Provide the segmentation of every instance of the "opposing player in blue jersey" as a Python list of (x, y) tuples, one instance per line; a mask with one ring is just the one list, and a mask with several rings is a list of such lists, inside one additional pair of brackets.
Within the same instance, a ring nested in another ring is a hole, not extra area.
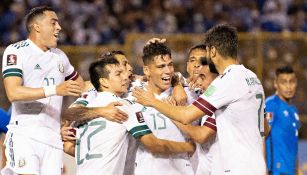
[(297, 163), (298, 141), (298, 130), (300, 126), (299, 118), (298, 113), (296, 107), (291, 104), (291, 100), (294, 96), (296, 91), (297, 83), (297, 79), (292, 67), (288, 66), (280, 67), (276, 70), (276, 78), (274, 82), (274, 86), (277, 93), (267, 98), (266, 103), (266, 107), (267, 117), (271, 129), (270, 133), (266, 139), (266, 149), (267, 163), (268, 169), (270, 174), (274, 175), (287, 174), (295, 174), (296, 167)]

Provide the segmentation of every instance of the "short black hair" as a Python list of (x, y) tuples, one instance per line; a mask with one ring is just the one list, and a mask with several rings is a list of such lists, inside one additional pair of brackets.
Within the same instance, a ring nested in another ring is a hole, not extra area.
[(36, 17), (41, 16), (43, 15), (45, 11), (51, 11), (55, 12), (51, 7), (47, 6), (38, 6), (40, 7), (35, 7), (30, 10), (30, 11), (26, 16), (25, 22), (27, 31), (30, 32), (31, 30), (31, 26), (33, 21)]
[(148, 65), (152, 60), (153, 62), (154, 57), (160, 55), (169, 55), (171, 58), (171, 52), (170, 48), (165, 45), (166, 44), (156, 42), (155, 43), (151, 43), (147, 45), (143, 48), (143, 55), (142, 57), (144, 65)]
[(230, 57), (235, 58), (237, 57), (238, 39), (237, 32), (236, 28), (233, 27), (227, 24), (222, 24), (224, 25), (218, 25), (212, 28), (208, 31), (207, 32), (205, 38), (205, 44), (209, 46), (207, 47), (212, 47), (214, 46), (221, 55), (225, 57), (229, 56)]
[(283, 66), (281, 66), (276, 69), (275, 73), (276, 77), (281, 74), (290, 74), (295, 73), (292, 67), (293, 66), (287, 65)]
[(102, 55), (100, 59), (92, 63), (89, 68), (90, 80), (93, 85), (97, 91), (99, 91), (100, 85), (99, 79), (102, 78), (108, 78), (110, 73), (106, 68), (107, 65), (119, 65), (119, 62), (115, 59), (113, 55)]
[(188, 52), (188, 55), (190, 55), (192, 51), (199, 49), (201, 50), (205, 50), (206, 52), (206, 45), (204, 44), (197, 44), (199, 45), (195, 45), (190, 48)]
[(108, 51), (101, 54), (104, 55), (108, 55), (106, 56), (111, 55), (122, 55), (126, 56), (124, 52), (119, 50), (111, 50), (113, 51)]

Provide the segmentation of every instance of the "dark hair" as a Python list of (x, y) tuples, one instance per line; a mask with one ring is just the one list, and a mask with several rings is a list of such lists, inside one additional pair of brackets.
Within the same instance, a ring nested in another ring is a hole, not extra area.
[(164, 43), (159, 43), (157, 42), (155, 43), (151, 43), (147, 45), (143, 48), (143, 55), (142, 57), (144, 65), (148, 65), (152, 60), (153, 62), (154, 57), (160, 55), (169, 55), (171, 58), (171, 52), (170, 48), (163, 44)]
[(277, 68), (275, 73), (276, 77), (281, 74), (290, 74), (295, 73), (292, 67), (293, 66), (287, 65), (286, 66), (282, 66)]
[(188, 52), (188, 55), (190, 55), (192, 51), (199, 49), (201, 50), (205, 50), (206, 52), (206, 45), (204, 44), (197, 44), (199, 45), (195, 45), (190, 48)]
[(201, 60), (201, 65), (204, 66), (208, 65), (209, 67), (209, 69), (211, 73), (219, 74), (215, 66), (212, 62), (208, 62), (207, 58), (201, 58), (200, 62)]
[(222, 25), (218, 25), (212, 28), (206, 33), (205, 40), (205, 44), (209, 46), (207, 47), (211, 47), (214, 46), (221, 55), (225, 57), (229, 56), (236, 59), (237, 55), (238, 39), (237, 32), (236, 28), (226, 24)]
[(126, 56), (124, 52), (119, 50), (113, 50), (111, 51), (110, 51), (102, 53), (102, 55), (105, 55), (107, 56), (114, 55), (112, 56), (117, 55), (122, 55)]
[(110, 56), (104, 55), (103, 54), (99, 60), (92, 63), (89, 68), (90, 80), (93, 85), (97, 91), (99, 90), (100, 86), (99, 79), (102, 78), (108, 78), (110, 73), (106, 68), (107, 65), (119, 65), (119, 62), (115, 59), (113, 55), (108, 55)]
[(47, 6), (38, 6), (40, 7), (35, 7), (31, 9), (29, 13), (26, 15), (26, 19), (25, 22), (27, 31), (30, 32), (31, 30), (31, 26), (33, 21), (36, 17), (41, 16), (43, 15), (45, 11), (51, 11), (55, 12), (54, 11), (51, 7)]

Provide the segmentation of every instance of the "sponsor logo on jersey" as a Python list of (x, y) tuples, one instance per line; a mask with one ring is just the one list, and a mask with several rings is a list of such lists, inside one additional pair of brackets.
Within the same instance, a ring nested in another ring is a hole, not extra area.
[(139, 123), (144, 123), (145, 121), (141, 111), (137, 112), (136, 113), (137, 119)]
[(16, 65), (17, 63), (17, 56), (14, 54), (10, 54), (8, 55), (7, 56), (7, 66)]
[(36, 64), (34, 68), (34, 69), (41, 70), (41, 68), (39, 64)]
[(210, 85), (205, 92), (204, 95), (208, 97), (212, 95), (216, 90), (216, 87), (212, 85)]
[(18, 164), (19, 167), (24, 167), (26, 164), (25, 158), (20, 158)]
[(63, 64), (59, 64), (58, 67), (60, 72), (63, 73), (64, 73), (64, 65)]

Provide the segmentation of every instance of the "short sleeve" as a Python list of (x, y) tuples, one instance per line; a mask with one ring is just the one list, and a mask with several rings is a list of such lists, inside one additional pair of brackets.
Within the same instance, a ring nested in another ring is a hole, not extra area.
[(122, 100), (124, 101), (120, 101), (124, 104), (123, 106), (119, 106), (120, 109), (128, 113), (128, 117), (129, 116), (127, 121), (123, 123), (127, 129), (128, 132), (135, 138), (137, 138), (144, 135), (151, 134), (152, 132), (147, 125), (144, 119), (143, 115), (141, 111), (139, 111), (139, 106), (136, 104), (128, 100)]
[(2, 65), (2, 70), (3, 78), (5, 78), (11, 76), (16, 76), (22, 78), (23, 78), (22, 60), (21, 49), (19, 49), (13, 45), (9, 45), (4, 52), (3, 56)]
[(216, 122), (215, 117), (215, 115), (210, 116), (206, 115), (207, 116), (202, 117), (202, 126), (204, 126), (210, 128), (216, 132), (217, 132)]
[[(240, 86), (240, 82), (236, 82), (235, 78), (229, 77), (231, 78), (227, 77), (222, 78), (221, 76), (217, 78), (216, 78), (203, 94), (192, 104), (201, 110), (207, 115), (212, 116), (214, 112), (222, 107), (227, 105), (236, 100), (240, 97), (240, 94), (243, 94), (245, 90), (245, 85)], [(240, 88), (240, 90), (237, 89)]]
[(72, 65), (71, 65), (69, 60), (67, 56), (64, 52), (61, 51), (61, 60), (62, 58), (64, 63), (63, 67), (64, 65), (65, 77), (65, 81), (70, 80), (76, 80), (79, 76), (79, 75)]

